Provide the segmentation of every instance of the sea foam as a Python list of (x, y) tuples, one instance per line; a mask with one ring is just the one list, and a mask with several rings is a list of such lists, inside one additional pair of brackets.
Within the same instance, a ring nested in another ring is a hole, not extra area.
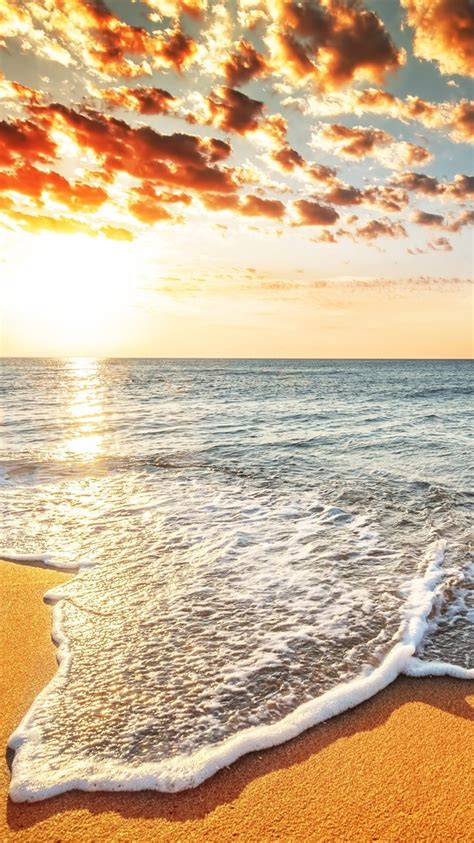
[(10, 748), (15, 750), (10, 791), (10, 798), (15, 802), (41, 800), (72, 789), (105, 791), (153, 789), (164, 792), (175, 792), (195, 787), (246, 753), (271, 747), (287, 741), (311, 727), (362, 703), (389, 685), (402, 673), (412, 676), (445, 675), (474, 680), (474, 670), (439, 662), (423, 662), (414, 655), (429, 626), (429, 616), (436, 598), (436, 590), (442, 579), (445, 542), (438, 542), (431, 550), (423, 565), (424, 571), (413, 579), (402, 615), (400, 638), (392, 647), (380, 665), (367, 674), (339, 684), (316, 699), (308, 701), (277, 722), (248, 728), (212, 747), (205, 747), (191, 754), (181, 754), (157, 763), (125, 764), (115, 757), (98, 763), (93, 755), (88, 759), (72, 758), (65, 765), (62, 758), (55, 759), (57, 763), (44, 765), (38, 753), (38, 735), (36, 711), (58, 680), (66, 676), (70, 668), (71, 654), (61, 624), (61, 601), (54, 609), (53, 639), (58, 646), (59, 666), (58, 674), (40, 695), (9, 741)]

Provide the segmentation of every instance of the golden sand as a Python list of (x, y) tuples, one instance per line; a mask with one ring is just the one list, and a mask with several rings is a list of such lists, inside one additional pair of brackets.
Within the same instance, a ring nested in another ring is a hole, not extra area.
[[(144, 792), (136, 794), (99, 794), (69, 793), (41, 803), (14, 805), (7, 798), (9, 771), (5, 761), (2, 772), (2, 814), (0, 840), (96, 843), (100, 841), (273, 841), (424, 841), (448, 843), (474, 841), (474, 683), (460, 680), (399, 678), (393, 685), (363, 705), (309, 731), (282, 747), (246, 756), (193, 791), (172, 795)], [(66, 579), (65, 575), (0, 562), (2, 609), (0, 641), (1, 741), (3, 746), (32, 701), (55, 671), (55, 652), (50, 640), (51, 610), (41, 601), (45, 590)]]

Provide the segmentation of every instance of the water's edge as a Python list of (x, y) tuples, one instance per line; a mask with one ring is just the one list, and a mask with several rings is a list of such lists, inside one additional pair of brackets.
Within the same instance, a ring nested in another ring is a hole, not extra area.
[[(7, 743), (15, 753), (9, 795), (13, 802), (39, 801), (70, 790), (93, 791), (125, 791), (154, 790), (164, 792), (177, 792), (197, 787), (204, 781), (245, 754), (285, 743), (310, 728), (364, 702), (392, 683), (401, 674), (416, 677), (442, 675), (465, 679), (474, 679), (474, 670), (440, 661), (432, 662), (419, 660), (415, 654), (429, 626), (428, 617), (433, 607), (437, 587), (442, 577), (445, 542), (437, 542), (422, 574), (414, 579), (405, 605), (404, 634), (370, 675), (362, 676), (340, 684), (318, 697), (303, 704), (277, 723), (247, 728), (212, 748), (204, 748), (191, 755), (183, 755), (155, 763), (151, 762), (132, 767), (115, 762), (108, 764), (101, 761), (101, 771), (93, 761), (88, 765), (79, 759), (74, 770), (69, 768), (63, 779), (46, 783), (48, 771), (44, 770), (43, 785), (29, 779), (29, 760), (34, 751), (35, 734), (34, 717), (41, 700), (66, 677), (70, 665), (71, 653), (61, 624), (64, 599), (59, 585), (45, 593), (45, 602), (53, 604), (52, 623), (52, 640), (57, 647), (58, 669), (52, 679), (38, 695)], [(77, 573), (82, 566), (59, 567), (47, 556), (28, 556), (11, 553), (0, 553), (0, 558), (12, 563)]]

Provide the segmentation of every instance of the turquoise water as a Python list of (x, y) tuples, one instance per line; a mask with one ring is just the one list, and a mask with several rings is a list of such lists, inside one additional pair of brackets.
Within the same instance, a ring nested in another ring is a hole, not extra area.
[(343, 361), (7, 360), (2, 363), (3, 428), (0, 455), (3, 557), (42, 559), (52, 566), (80, 569), (67, 585), (47, 595), (55, 604), (55, 635), (60, 644), (61, 668), (11, 741), (16, 751), (12, 792), (15, 798), (40, 798), (76, 785), (85, 788), (152, 787), (169, 790), (192, 786), (248, 749), (275, 743), (358, 701), (359, 686), (368, 697), (400, 672), (466, 671), (473, 668), (474, 592), (470, 526), (472, 507), (472, 365), (466, 361)]

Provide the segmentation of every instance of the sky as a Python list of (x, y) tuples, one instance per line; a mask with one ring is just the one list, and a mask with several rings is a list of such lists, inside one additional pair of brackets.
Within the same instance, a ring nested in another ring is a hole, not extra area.
[(470, 357), (473, 350), (473, 278), (474, 0), (229, 0), (0, 0), (0, 351), (3, 356), (248, 357)]

